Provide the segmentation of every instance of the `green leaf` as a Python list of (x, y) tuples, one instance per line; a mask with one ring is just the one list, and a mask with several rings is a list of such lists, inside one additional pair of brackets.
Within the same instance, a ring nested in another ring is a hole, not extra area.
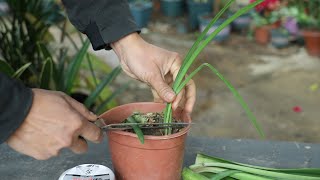
[(50, 85), (53, 69), (53, 63), (51, 59), (49, 57), (45, 62), (42, 68), (42, 70), (40, 76), (40, 88), (45, 89), (50, 89)]
[(65, 85), (64, 92), (65, 92), (70, 95), (72, 87), (80, 68), (80, 66), (83, 60), (89, 46), (89, 40), (86, 40), (82, 47), (75, 57), (74, 58), (69, 65), (67, 69), (67, 72), (65, 76), (66, 80), (65, 81)]
[(265, 137), (264, 133), (262, 129), (257, 122), (256, 118), (250, 110), (249, 106), (247, 104), (242, 97), (238, 92), (227, 79), (225, 79), (223, 75), (215, 68), (211, 65), (207, 63), (203, 63), (186, 78), (177, 89), (177, 93), (179, 93), (190, 80), (204, 67), (209, 67), (212, 72), (220, 78), (229, 89), (245, 111), (251, 122), (256, 129), (259, 133), (261, 137)]
[(208, 163), (216, 163), (214, 162), (223, 163), (228, 163), (240, 165), (250, 167), (262, 169), (267, 170), (283, 172), (299, 173), (304, 174), (302, 173), (318, 175), (320, 176), (320, 168), (309, 168), (291, 169), (282, 169), (268, 168), (264, 167), (256, 166), (230, 161), (215, 157), (202, 154), (197, 154), (195, 164)]
[[(138, 138), (143, 145), (144, 143), (144, 137), (143, 133), (141, 129), (138, 125), (131, 125), (131, 126), (138, 137)], [(137, 123), (137, 121), (131, 116), (127, 118), (127, 122), (132, 123)]]
[(215, 175), (210, 179), (213, 180), (220, 180), (230, 176), (236, 173), (238, 173), (242, 171), (234, 170), (227, 170), (225, 171), (224, 171)]
[(5, 73), (3, 74), (7, 74), (6, 75), (11, 77), (14, 73), (14, 71), (12, 67), (6, 62), (4, 60), (0, 60), (0, 72)]
[[(206, 31), (202, 32), (200, 36), (194, 44), (192, 48), (191, 48), (182, 65), (178, 73), (173, 85), (173, 89), (176, 93), (185, 76), (190, 67), (201, 52), (211, 41), (217, 34), (233, 21), (240, 16), (256, 6), (257, 5), (264, 1), (262, 0), (258, 0), (254, 2), (241, 9), (226, 20), (213, 32), (205, 39), (203, 40), (207, 32)], [(168, 103), (164, 112), (164, 122), (167, 123), (171, 122), (172, 111), (170, 103)], [(218, 14), (210, 23), (211, 26), (218, 18), (227, 8), (229, 6), (235, 1), (231, 0)], [(264, 138), (264, 135), (261, 130), (260, 132), (259, 130), (260, 135)], [(260, 127), (255, 124), (254, 124), (256, 128)], [(167, 134), (170, 132), (166, 130), (165, 133)], [(206, 28), (207, 31), (208, 26), (211, 27), (208, 25)]]
[(210, 179), (200, 174), (195, 172), (190, 169), (185, 167), (182, 172), (182, 176), (183, 180), (208, 180)]
[(256, 166), (240, 163), (225, 160), (220, 158), (209, 156), (202, 154), (197, 154), (195, 165), (190, 166), (190, 168), (197, 172), (211, 172), (213, 171), (217, 173), (220, 171), (219, 168), (224, 168), (238, 170), (243, 171), (238, 174), (231, 175), (231, 177), (237, 178), (240, 176), (247, 176), (258, 175), (262, 178), (267, 176), (268, 177), (287, 179), (305, 179), (303, 180), (312, 179), (310, 180), (320, 179), (320, 169), (314, 168), (287, 169), (279, 169)]
[(117, 67), (101, 81), (94, 91), (93, 91), (85, 101), (84, 103), (86, 107), (90, 107), (96, 100), (99, 96), (100, 94), (106, 86), (110, 84), (120, 73), (122, 69), (121, 68), (119, 65), (118, 67)]
[(25, 64), (17, 70), (12, 76), (13, 78), (17, 78), (18, 79), (23, 73), (32, 63), (30, 62)]
[(52, 59), (52, 55), (51, 54), (47, 48), (43, 43), (38, 42), (37, 45), (39, 50), (43, 56), (45, 60), (46, 59), (48, 58)]

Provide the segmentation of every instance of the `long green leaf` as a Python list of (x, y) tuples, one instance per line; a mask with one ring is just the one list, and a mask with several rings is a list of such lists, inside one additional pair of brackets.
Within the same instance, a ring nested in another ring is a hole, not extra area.
[[(134, 131), (138, 137), (138, 138), (143, 145), (144, 143), (144, 137), (143, 133), (141, 129), (138, 125), (131, 125)], [(131, 116), (127, 118), (127, 121), (130, 123), (137, 123), (137, 121)]]
[[(186, 74), (188, 69), (183, 69), (183, 68), (190, 58), (191, 56), (198, 47), (199, 43), (203, 41), (207, 34), (210, 29), (214, 24), (221, 16), (232, 4), (236, 0), (230, 0), (218, 13), (209, 23), (203, 31), (199, 36), (188, 52), (179, 71), (175, 81), (179, 82), (184, 79), (184, 74)], [(173, 89), (175, 89), (175, 86), (179, 86), (179, 83), (175, 83), (173, 86)], [(176, 93), (178, 93), (177, 91)]]
[(247, 104), (242, 97), (238, 92), (231, 84), (227, 79), (225, 79), (223, 75), (215, 68), (211, 65), (207, 63), (203, 63), (195, 70), (183, 81), (179, 87), (178, 86), (177, 92), (180, 92), (187, 83), (203, 68), (205, 67), (209, 67), (211, 71), (219, 77), (229, 89), (241, 105), (242, 107), (245, 111), (251, 122), (259, 133), (261, 137), (265, 137), (264, 133), (262, 129), (257, 122), (256, 118), (250, 110), (249, 106)]
[(25, 64), (17, 70), (12, 76), (13, 78), (17, 78), (18, 79), (23, 73), (32, 63), (30, 62)]
[(204, 163), (202, 164), (198, 164), (190, 166), (191, 169), (196, 170), (197, 168), (201, 169), (203, 167), (219, 167), (226, 168), (234, 170), (238, 170), (244, 172), (258, 175), (263, 176), (280, 179), (301, 180), (319, 180), (320, 177), (318, 177), (310, 175), (304, 175), (292, 174), (280, 172), (272, 171), (261, 169), (245, 166), (238, 165), (229, 163)]
[(85, 101), (84, 103), (86, 107), (90, 107), (96, 100), (105, 87), (106, 86), (112, 82), (121, 72), (122, 68), (119, 66), (117, 67), (101, 81), (94, 91), (93, 91)]
[(14, 73), (14, 71), (12, 67), (7, 63), (3, 60), (0, 60), (0, 72), (5, 73), (3, 74), (7, 74), (6, 75), (11, 77)]
[(75, 57), (71, 62), (68, 67), (67, 72), (65, 76), (66, 80), (65, 81), (65, 89), (64, 87), (66, 93), (69, 94), (71, 93), (71, 90), (73, 86), (76, 76), (78, 73), (80, 68), (80, 64), (81, 64), (83, 60), (89, 46), (89, 40), (86, 40), (82, 47)]
[(197, 154), (195, 164), (212, 163), (226, 163), (238, 165), (255, 168), (264, 170), (268, 170), (272, 171), (288, 173), (299, 174), (303, 175), (304, 174), (311, 174), (315, 176), (319, 176), (320, 178), (320, 168), (308, 168), (290, 169), (279, 169), (256, 166), (240, 163), (229, 161), (219, 158), (206, 155), (202, 154)]
[[(193, 63), (196, 58), (201, 52), (217, 34), (228, 25), (237, 18), (251, 9), (262, 2), (264, 1), (262, 0), (258, 0), (254, 2), (241, 9), (230, 17), (225, 21), (212, 33), (202, 42), (198, 46), (187, 59), (183, 60), (185, 61), (181, 67), (178, 74), (173, 86), (173, 89), (176, 93), (177, 87), (178, 89), (181, 83), (182, 83), (183, 79), (185, 76), (190, 67)], [(172, 110), (169, 104), (168, 103), (164, 112), (164, 122), (169, 123), (167, 122), (171, 122), (170, 114), (172, 114)], [(262, 135), (261, 130), (260, 135)], [(200, 38), (199, 41), (201, 41)], [(168, 131), (165, 132), (168, 133)]]
[(42, 68), (42, 70), (40, 76), (40, 88), (45, 89), (50, 89), (50, 85), (53, 69), (53, 63), (51, 59), (49, 57), (45, 62)]

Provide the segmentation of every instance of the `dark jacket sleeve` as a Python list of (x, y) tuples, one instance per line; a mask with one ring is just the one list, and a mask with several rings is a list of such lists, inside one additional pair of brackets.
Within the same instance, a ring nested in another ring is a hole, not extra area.
[(7, 140), (8, 137), (20, 126), (27, 115), (29, 111), (32, 104), (33, 95), (31, 89), (27, 88), (21, 83), (8, 77), (0, 72), (0, 113), (0, 144)]
[(110, 43), (114, 42), (129, 34), (134, 32), (138, 32), (139, 30), (130, 12), (127, 0), (62, 0), (63, 3), (67, 11), (68, 16), (71, 22), (78, 30), (87, 35), (92, 45), (94, 50), (105, 49), (110, 49)]

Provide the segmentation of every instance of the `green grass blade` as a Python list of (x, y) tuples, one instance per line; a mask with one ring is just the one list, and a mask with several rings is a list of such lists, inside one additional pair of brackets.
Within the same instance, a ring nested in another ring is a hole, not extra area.
[(65, 92), (68, 94), (70, 94), (77, 74), (78, 74), (80, 68), (80, 64), (81, 64), (83, 60), (89, 46), (89, 40), (86, 40), (82, 47), (73, 60), (72, 60), (67, 69), (65, 85)]
[[(143, 133), (141, 129), (138, 125), (131, 125), (131, 126), (138, 137), (138, 138), (143, 145), (144, 143), (144, 137)], [(137, 123), (137, 121), (131, 116), (127, 118), (127, 121), (130, 123)]]
[(25, 64), (17, 70), (12, 76), (13, 78), (17, 78), (18, 79), (23, 73), (27, 68), (28, 70), (28, 67), (33, 63), (30, 62)]
[(118, 66), (109, 74), (103, 79), (95, 89), (89, 96), (85, 101), (84, 103), (86, 107), (90, 107), (96, 100), (105, 87), (109, 84), (120, 74), (122, 70), (120, 66)]
[(226, 163), (204, 163), (202, 164), (198, 164), (190, 166), (190, 168), (196, 171), (197, 168), (208, 167), (220, 167), (229, 169), (238, 170), (244, 172), (262, 176), (273, 178), (281, 179), (300, 180), (319, 180), (319, 177), (314, 176), (310, 175), (302, 175), (292, 174), (280, 172), (271, 171), (267, 170), (259, 169), (251, 167), (238, 165), (234, 164)]
[(11, 77), (14, 73), (14, 71), (12, 67), (6, 62), (5, 61), (0, 59), (0, 72), (5, 73), (3, 74), (7, 74), (6, 75)]
[(261, 137), (265, 137), (263, 130), (257, 122), (256, 118), (251, 111), (249, 107), (238, 92), (231, 84), (228, 80), (224, 78), (224, 77), (220, 72), (219, 74), (218, 70), (211, 65), (207, 63), (203, 63), (195, 70), (183, 81), (179, 87), (178, 86), (177, 92), (180, 92), (183, 88), (202, 68), (206, 67), (210, 68), (210, 70), (220, 78), (229, 89), (235, 97), (245, 111), (251, 122), (259, 133)]
[(42, 70), (40, 76), (40, 88), (45, 89), (50, 89), (50, 85), (53, 69), (53, 63), (51, 59), (49, 57), (45, 62), (42, 68)]

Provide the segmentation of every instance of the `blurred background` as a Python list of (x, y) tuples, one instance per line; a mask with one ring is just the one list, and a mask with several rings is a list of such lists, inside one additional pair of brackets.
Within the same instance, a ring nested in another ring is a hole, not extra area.
[[(201, 54), (192, 69), (205, 62), (212, 64), (234, 85), (248, 104), (267, 135), (267, 139), (307, 142), (320, 142), (320, 4), (320, 0), (265, 0), (262, 4), (235, 20), (232, 24), (221, 31), (218, 35)], [(84, 104), (93, 111), (99, 114), (115, 106), (127, 103), (153, 100), (148, 86), (131, 79), (121, 72), (117, 57), (113, 51), (93, 51), (86, 37), (77, 31), (69, 22), (61, 2), (53, 0), (0, 0), (0, 71), (22, 81), (28, 86), (65, 92)], [(141, 29), (141, 35), (149, 42), (169, 50), (178, 52), (184, 56), (199, 34), (227, 1), (220, 0), (129, 0), (130, 12)], [(195, 124), (189, 134), (195, 136), (260, 139), (258, 134), (249, 122), (245, 113), (226, 86), (208, 69), (203, 69), (194, 78), (197, 88), (197, 100), (192, 117)], [(210, 28), (211, 32), (228, 17), (253, 0), (236, 0), (232, 7)]]

